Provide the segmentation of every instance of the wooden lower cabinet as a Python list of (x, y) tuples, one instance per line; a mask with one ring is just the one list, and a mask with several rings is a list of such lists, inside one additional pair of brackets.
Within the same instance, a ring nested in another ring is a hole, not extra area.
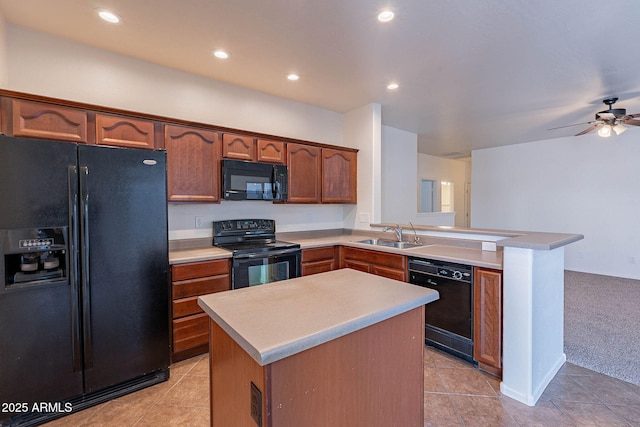
[(478, 363), (479, 368), (500, 377), (502, 373), (502, 272), (498, 270), (474, 267), (474, 354), (474, 358)]
[(197, 304), (198, 296), (230, 289), (230, 259), (208, 261), (175, 265), (171, 267), (172, 277), (172, 362), (178, 361), (208, 351), (209, 340), (208, 317)]
[(368, 250), (349, 247), (340, 247), (340, 268), (350, 268), (397, 280), (406, 282), (408, 278), (407, 275), (407, 256), (394, 254), (385, 252)]
[(328, 246), (330, 247), (325, 247), (305, 249), (302, 250), (301, 263), (302, 276), (305, 276), (333, 270), (337, 269), (339, 264), (338, 251), (338, 246)]

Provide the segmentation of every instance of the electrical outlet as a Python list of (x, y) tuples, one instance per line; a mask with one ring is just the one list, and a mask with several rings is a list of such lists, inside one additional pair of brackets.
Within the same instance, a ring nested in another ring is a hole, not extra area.
[(202, 228), (203, 226), (203, 217), (201, 216), (196, 216), (195, 219), (195, 227), (198, 228)]
[(250, 404), (251, 416), (259, 427), (262, 427), (262, 393), (255, 384), (251, 381), (251, 392), (250, 396), (251, 400)]

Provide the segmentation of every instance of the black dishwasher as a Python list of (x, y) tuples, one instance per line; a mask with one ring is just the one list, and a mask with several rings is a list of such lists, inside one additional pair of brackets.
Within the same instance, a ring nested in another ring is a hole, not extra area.
[(439, 291), (439, 299), (425, 306), (425, 343), (473, 363), (473, 270), (471, 266), (435, 260), (413, 258), (409, 258), (409, 282), (417, 285)]

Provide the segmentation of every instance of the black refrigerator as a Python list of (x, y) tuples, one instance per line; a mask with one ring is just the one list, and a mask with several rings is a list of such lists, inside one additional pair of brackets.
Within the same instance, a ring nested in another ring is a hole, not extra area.
[(142, 150), (0, 136), (0, 405), (0, 425), (33, 425), (113, 398), (168, 379), (170, 355), (166, 156), (164, 151)]

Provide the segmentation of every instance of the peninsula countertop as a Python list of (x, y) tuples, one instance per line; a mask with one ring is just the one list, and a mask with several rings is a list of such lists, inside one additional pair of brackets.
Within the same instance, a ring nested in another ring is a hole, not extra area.
[[(339, 234), (317, 237), (286, 237), (282, 240), (300, 244), (302, 249), (309, 249), (336, 245), (340, 245), (429, 259), (434, 259), (496, 269), (502, 269), (502, 251), (485, 251), (473, 248), (444, 244), (429, 244), (425, 236), (425, 245), (406, 249), (400, 249), (362, 243), (360, 241), (371, 238), (371, 234)], [(170, 250), (169, 259), (170, 264), (178, 264), (227, 258), (231, 258), (231, 252), (212, 246), (198, 248)]]
[(438, 291), (349, 269), (341, 269), (333, 271), (252, 287), (201, 296), (198, 300), (199, 306), (259, 364), (263, 366), (385, 320), (439, 299)]

